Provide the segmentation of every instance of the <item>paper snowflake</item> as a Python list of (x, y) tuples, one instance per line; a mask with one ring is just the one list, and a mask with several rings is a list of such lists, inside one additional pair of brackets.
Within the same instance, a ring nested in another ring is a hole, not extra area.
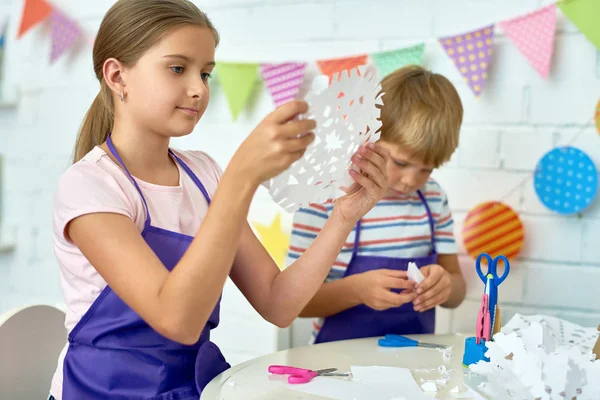
[(485, 355), (490, 358), (490, 362), (481, 361), (470, 367), (471, 372), (485, 376), (487, 380), (483, 389), (491, 398), (517, 400), (526, 399), (559, 400), (571, 399), (584, 400), (600, 399), (600, 386), (597, 382), (600, 371), (600, 360), (595, 360), (595, 356), (580, 343), (574, 344), (574, 340), (563, 340), (581, 332), (583, 337), (589, 335), (588, 329), (553, 317), (541, 316), (524, 317), (517, 314), (503, 327), (502, 331), (494, 336), (494, 340), (486, 343), (488, 350)]
[(371, 69), (352, 69), (335, 75), (329, 87), (320, 90), (316, 87), (320, 81), (313, 82), (313, 88), (305, 98), (310, 110), (300, 118), (316, 120), (315, 139), (308, 147), (303, 157), (291, 165), (290, 168), (268, 182), (267, 186), (272, 199), (289, 213), (313, 203), (323, 203), (337, 198), (342, 194), (341, 187), (348, 187), (353, 183), (348, 169), (356, 167), (351, 164), (351, 158), (361, 145), (367, 142), (373, 142), (379, 140), (381, 123), (379, 119), (383, 93), (377, 77)]

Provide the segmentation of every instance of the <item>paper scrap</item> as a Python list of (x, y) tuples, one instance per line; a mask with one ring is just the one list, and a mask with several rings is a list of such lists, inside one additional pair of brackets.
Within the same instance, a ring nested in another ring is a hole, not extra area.
[(366, 68), (359, 71), (355, 69), (337, 74), (330, 85), (322, 90), (319, 86), (323, 84), (322, 78), (316, 80), (313, 87), (305, 98), (310, 110), (300, 118), (312, 119), (316, 120), (315, 139), (308, 147), (303, 157), (294, 163), (285, 171), (276, 177), (265, 183), (273, 200), (288, 212), (293, 212), (312, 203), (324, 203), (329, 200), (334, 200), (345, 193), (340, 188), (352, 186), (353, 180), (349, 172), (349, 168), (356, 168), (351, 162), (351, 158), (361, 145), (379, 140), (381, 123), (379, 119), (383, 93), (380, 85), (372, 69)]
[(415, 281), (418, 284), (425, 280), (425, 277), (414, 262), (409, 262), (407, 270), (407, 275), (409, 280)]
[[(558, 399), (562, 400), (577, 397), (578, 400), (600, 398), (600, 385), (594, 383), (600, 371), (600, 360), (596, 360), (590, 349), (584, 350), (580, 343), (570, 338), (577, 337), (588, 339), (589, 330), (556, 318), (544, 316), (536, 316), (526, 317), (516, 314), (506, 325), (499, 334), (494, 335), (493, 341), (486, 342), (487, 351), (486, 356), (490, 358), (490, 362), (481, 361), (470, 366), (470, 371), (486, 377), (486, 383), (480, 389), (493, 398), (512, 398), (517, 399), (526, 398), (552, 400)], [(596, 375), (590, 374), (593, 370)]]
[[(383, 388), (396, 393), (396, 396), (401, 395), (414, 400), (429, 399), (429, 397), (424, 395), (409, 369), (396, 367), (382, 366), (352, 366), (351, 369), (353, 379), (359, 379), (361, 383), (370, 385), (374, 387)], [(372, 399), (381, 397), (371, 396)]]
[(361, 382), (356, 382), (327, 377), (316, 377), (310, 382), (303, 384), (290, 384), (285, 381), (274, 381), (288, 389), (336, 400), (370, 400), (374, 399), (389, 400), (397, 398), (400, 392), (384, 387), (379, 387)]
[(426, 392), (437, 392), (437, 387), (435, 382), (433, 381), (427, 381), (421, 385), (421, 388)]

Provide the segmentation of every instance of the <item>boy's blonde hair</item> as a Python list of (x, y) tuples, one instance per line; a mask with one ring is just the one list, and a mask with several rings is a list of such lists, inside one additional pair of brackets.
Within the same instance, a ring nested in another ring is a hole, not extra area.
[(450, 159), (459, 143), (459, 133), (463, 117), (463, 109), (461, 100), (455, 88), (449, 80), (440, 74), (433, 73), (419, 66), (414, 65), (401, 68), (389, 74), (382, 80), (383, 100), (383, 105), (381, 109), (381, 140), (397, 145), (412, 156), (419, 158), (426, 164), (431, 164), (437, 168)]
[(115, 58), (127, 66), (133, 66), (141, 56), (162, 38), (176, 28), (186, 25), (192, 25), (209, 29), (213, 34), (217, 45), (219, 41), (219, 35), (208, 17), (189, 0), (118, 0), (108, 11), (102, 21), (93, 45), (93, 64), (96, 77), (100, 83), (100, 91), (96, 97), (86, 115), (77, 138), (73, 163), (77, 162), (95, 146), (104, 142), (114, 123), (114, 113), (113, 94), (103, 78), (103, 65), (108, 58)]

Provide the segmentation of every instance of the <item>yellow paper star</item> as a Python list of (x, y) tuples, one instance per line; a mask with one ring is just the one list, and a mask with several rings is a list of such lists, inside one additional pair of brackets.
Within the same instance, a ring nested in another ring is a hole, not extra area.
[(258, 235), (261, 242), (280, 269), (283, 269), (288, 250), (290, 237), (281, 229), (281, 216), (278, 212), (271, 224), (267, 226), (257, 223), (254, 224), (255, 229), (258, 231)]

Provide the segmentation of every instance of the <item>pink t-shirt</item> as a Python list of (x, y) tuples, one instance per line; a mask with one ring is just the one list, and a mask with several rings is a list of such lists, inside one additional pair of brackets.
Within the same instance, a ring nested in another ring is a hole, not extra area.
[[(101, 147), (95, 147), (82, 159), (73, 165), (60, 177), (57, 188), (54, 207), (54, 250), (60, 269), (60, 280), (67, 309), (65, 324), (67, 331), (71, 331), (106, 286), (106, 282), (75, 245), (65, 238), (64, 231), (67, 224), (77, 217), (90, 213), (107, 212), (125, 215), (134, 221), (141, 233), (146, 219), (145, 209), (140, 195), (122, 167), (114, 162)], [(145, 197), (153, 226), (188, 235), (194, 237), (208, 209), (208, 204), (202, 193), (189, 176), (177, 162), (180, 177), (178, 186), (161, 186), (135, 179)], [(174, 151), (175, 154), (193, 171), (203, 184), (211, 198), (215, 193), (222, 171), (215, 161), (205, 153), (197, 151)], [(68, 342), (60, 356), (50, 392), (58, 400), (62, 398), (62, 370), (64, 358), (68, 347)]]

